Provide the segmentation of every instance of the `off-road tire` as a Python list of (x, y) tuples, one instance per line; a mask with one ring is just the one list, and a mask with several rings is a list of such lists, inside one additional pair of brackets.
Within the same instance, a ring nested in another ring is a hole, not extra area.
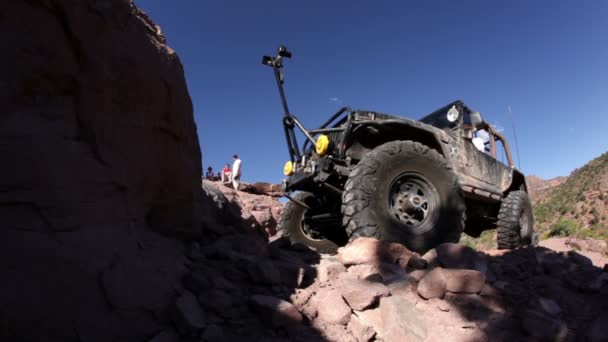
[[(379, 146), (366, 154), (352, 172), (346, 183), (342, 198), (343, 224), (350, 239), (358, 237), (374, 237), (382, 240), (402, 243), (410, 249), (422, 253), (444, 242), (458, 242), (465, 225), (465, 206), (462, 192), (457, 179), (450, 166), (438, 152), (422, 144), (411, 141), (392, 141)], [(406, 173), (419, 174), (428, 181), (436, 191), (438, 209), (416, 228), (410, 228), (396, 218), (390, 208), (389, 199), (393, 182)]]
[[(287, 236), (292, 243), (300, 243), (310, 247), (320, 253), (335, 253), (339, 246), (334, 242), (328, 239), (312, 239), (305, 234), (302, 229), (302, 223), (307, 210), (307, 209), (291, 201), (289, 201), (283, 208), (279, 222), (279, 228), (282, 232), (283, 236)], [(310, 206), (316, 205), (317, 200), (312, 193), (304, 192), (300, 192), (295, 195), (295, 199), (304, 203)], [(342, 227), (337, 227), (335, 228), (339, 229)]]
[[(532, 205), (528, 195), (525, 191), (519, 190), (511, 192), (504, 198), (499, 211), (497, 223), (497, 243), (499, 249), (514, 249), (526, 245), (534, 244), (534, 235), (533, 226), (534, 226)], [(522, 228), (522, 215), (526, 216), (527, 221), (523, 222), (526, 226)]]

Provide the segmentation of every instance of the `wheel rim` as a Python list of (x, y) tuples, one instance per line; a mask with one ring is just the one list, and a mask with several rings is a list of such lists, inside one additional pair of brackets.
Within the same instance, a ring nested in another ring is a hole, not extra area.
[(437, 191), (433, 185), (426, 178), (419, 174), (415, 173), (405, 173), (396, 178), (393, 182), (390, 188), (389, 203), (389, 210), (391, 215), (401, 223), (412, 229), (419, 227), (429, 219), (433, 214), (438, 202)]
[(310, 200), (305, 203), (311, 208), (303, 211), (300, 223), (300, 230), (303, 236), (307, 239), (318, 242), (325, 241), (329, 239), (324, 228), (323, 220), (314, 219), (316, 215), (324, 216), (323, 207), (323, 205), (315, 200)]
[(311, 228), (310, 224), (306, 221), (308, 221), (306, 217), (307, 211), (307, 209), (301, 219), (300, 228), (303, 236), (310, 240), (315, 241), (322, 241), (327, 240), (316, 230)]

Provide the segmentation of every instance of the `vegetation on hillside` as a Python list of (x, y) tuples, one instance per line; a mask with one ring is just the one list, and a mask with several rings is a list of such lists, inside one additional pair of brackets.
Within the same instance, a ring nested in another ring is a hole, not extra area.
[(534, 213), (536, 224), (536, 230), (541, 234), (541, 238), (547, 238), (553, 236), (564, 236), (589, 237), (603, 239), (608, 239), (608, 152), (588, 163), (580, 169), (575, 170), (565, 182), (557, 187), (546, 197), (537, 203), (534, 207)]

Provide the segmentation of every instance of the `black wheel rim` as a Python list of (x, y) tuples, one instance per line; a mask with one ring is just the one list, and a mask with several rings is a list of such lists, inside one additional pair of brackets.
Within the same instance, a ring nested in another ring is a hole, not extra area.
[(302, 217), (300, 228), (303, 236), (308, 239), (314, 241), (322, 241), (326, 240), (317, 230), (313, 229), (311, 225), (310, 218), (307, 217), (307, 213), (307, 209)]
[(315, 201), (308, 201), (307, 204), (311, 209), (304, 209), (300, 225), (301, 232), (304, 237), (312, 241), (321, 241), (332, 240), (341, 241), (342, 237), (337, 234), (338, 230), (330, 228), (340, 227), (340, 222), (341, 216), (332, 214), (327, 212), (327, 208), (321, 204)]
[(423, 176), (417, 173), (404, 173), (395, 179), (390, 187), (389, 200), (389, 209), (391, 216), (411, 230), (415, 230), (429, 220), (433, 216), (435, 211), (438, 207), (438, 194), (436, 189), (431, 182)]

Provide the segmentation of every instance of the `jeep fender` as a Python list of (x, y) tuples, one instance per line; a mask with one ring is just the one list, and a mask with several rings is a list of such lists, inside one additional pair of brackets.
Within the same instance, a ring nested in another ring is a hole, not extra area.
[(451, 139), (443, 130), (437, 129), (412, 120), (387, 120), (383, 121), (362, 123), (353, 130), (352, 136), (346, 156), (359, 161), (366, 153), (378, 146), (391, 141), (399, 141), (408, 140), (420, 143), (438, 152), (445, 157), (449, 155), (449, 147), (448, 143)]

